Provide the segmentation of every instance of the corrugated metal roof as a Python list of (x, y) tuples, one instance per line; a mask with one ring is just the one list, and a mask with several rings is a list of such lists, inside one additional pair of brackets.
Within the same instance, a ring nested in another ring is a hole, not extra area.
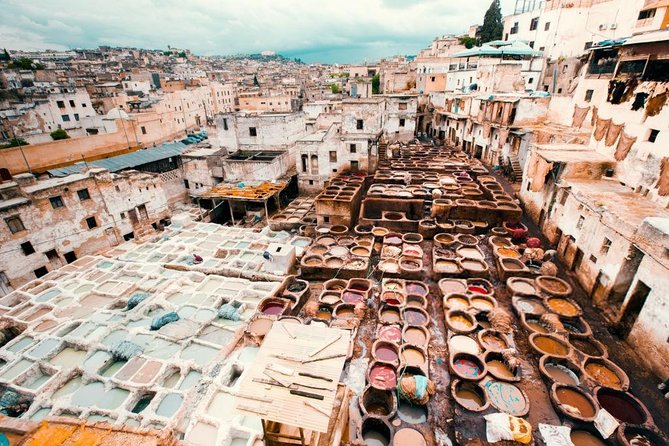
[(166, 143), (154, 148), (143, 149), (130, 153), (99, 160), (87, 162), (79, 162), (73, 165), (55, 169), (48, 170), (49, 174), (54, 176), (61, 177), (82, 172), (86, 165), (104, 168), (111, 172), (115, 172), (136, 167), (153, 162), (179, 155), (190, 147), (180, 142)]
[(484, 44), (480, 47), (476, 47), (453, 54), (453, 57), (459, 58), (464, 57), (489, 56), (497, 56), (501, 57), (504, 55), (531, 56), (540, 56), (544, 53), (541, 51), (537, 51), (522, 41), (513, 41), (511, 42), (497, 41)]

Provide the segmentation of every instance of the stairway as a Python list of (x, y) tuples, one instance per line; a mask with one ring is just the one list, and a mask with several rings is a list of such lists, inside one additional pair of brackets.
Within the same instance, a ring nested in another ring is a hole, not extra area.
[(379, 165), (387, 160), (387, 149), (388, 145), (387, 142), (383, 141), (379, 142), (378, 151), (378, 163)]
[(513, 173), (513, 181), (522, 181), (522, 177), (523, 171), (517, 156), (515, 155), (511, 155), (509, 156), (509, 160)]

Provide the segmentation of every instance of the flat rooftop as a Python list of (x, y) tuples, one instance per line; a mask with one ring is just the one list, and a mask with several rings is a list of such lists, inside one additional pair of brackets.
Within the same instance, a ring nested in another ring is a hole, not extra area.
[(605, 155), (585, 146), (576, 144), (548, 144), (546, 145), (537, 145), (537, 154), (549, 162), (563, 162), (567, 163), (574, 162), (605, 163), (615, 163), (615, 158)]

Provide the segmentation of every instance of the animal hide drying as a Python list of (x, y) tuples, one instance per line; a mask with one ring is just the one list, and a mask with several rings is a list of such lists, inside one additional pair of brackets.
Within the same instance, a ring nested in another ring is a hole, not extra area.
[(615, 124), (611, 122), (606, 133), (605, 144), (608, 147), (613, 145), (617, 139), (620, 133), (624, 127), (624, 124)]
[(658, 194), (661, 196), (665, 196), (669, 195), (669, 157), (664, 157), (661, 162), (660, 176), (657, 184), (658, 190)]
[(614, 156), (617, 161), (621, 161), (625, 159), (629, 152), (630, 152), (631, 148), (636, 141), (638, 137), (633, 137), (629, 135), (623, 131), (618, 142)]
[(583, 107), (575, 106), (572, 122), (573, 127), (581, 128), (586, 117), (591, 107)]
[(605, 136), (609, 126), (611, 122), (611, 119), (604, 119), (598, 117), (597, 120), (595, 129), (594, 133), (594, 137), (596, 141), (601, 141)]

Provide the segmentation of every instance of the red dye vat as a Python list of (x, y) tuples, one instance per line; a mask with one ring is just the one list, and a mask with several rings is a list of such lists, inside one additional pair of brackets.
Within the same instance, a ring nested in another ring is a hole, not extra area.
[(363, 295), (349, 291), (347, 291), (343, 293), (342, 298), (343, 302), (348, 303), (357, 303), (363, 301), (364, 297)]
[(454, 370), (459, 374), (464, 377), (469, 378), (475, 378), (479, 376), (481, 372), (479, 365), (475, 362), (471, 360), (463, 358), (460, 358), (455, 361), (453, 365)]
[(390, 347), (382, 345), (376, 348), (375, 353), (376, 357), (380, 360), (387, 362), (393, 362), (398, 359), (398, 355), (396, 351)]
[(481, 286), (473, 285), (468, 287), (469, 292), (477, 294), (488, 294), (488, 290)]
[(401, 341), (401, 330), (396, 326), (388, 325), (390, 326), (384, 326), (379, 329), (377, 333), (377, 337), (382, 340), (390, 342), (394, 342), (396, 343)]
[(407, 288), (408, 294), (414, 294), (423, 295), (427, 294), (427, 288), (423, 285), (419, 283), (411, 282), (407, 284)]
[(269, 315), (279, 315), (283, 312), (284, 308), (283, 304), (277, 303), (269, 303), (264, 306), (262, 310), (262, 314)]
[(380, 389), (387, 390), (395, 389), (397, 382), (396, 373), (393, 367), (386, 365), (378, 364), (373, 366), (371, 370), (369, 375), (370, 379), (370, 384), (376, 388)]

